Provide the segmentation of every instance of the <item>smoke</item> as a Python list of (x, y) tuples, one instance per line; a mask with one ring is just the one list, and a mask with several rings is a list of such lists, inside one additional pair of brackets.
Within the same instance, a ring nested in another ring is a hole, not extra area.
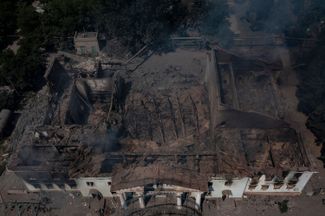
[(17, 165), (26, 166), (38, 166), (48, 164), (49, 161), (52, 160), (58, 159), (58, 154), (54, 146), (52, 149), (51, 147), (45, 148), (39, 148), (32, 146), (26, 145), (21, 148), (18, 153), (18, 158), (19, 164)]
[(251, 0), (247, 3), (242, 5), (243, 12), (244, 16), (243, 19), (246, 19), (250, 25), (251, 31), (260, 31), (272, 33), (282, 33), (286, 31), (288, 27), (292, 26), (297, 18), (296, 9), (300, 4), (304, 3), (299, 1), (285, 0), (262, 0), (264, 1), (256, 0)]
[(105, 156), (100, 158), (99, 160), (95, 160), (97, 165), (100, 165), (100, 172), (103, 173), (110, 173), (116, 165), (123, 163), (123, 158), (119, 156), (115, 157), (107, 157), (106, 153), (115, 152), (120, 150), (121, 148), (120, 143), (118, 142), (120, 135), (120, 131), (117, 129), (110, 129), (104, 134), (96, 134), (95, 136), (89, 137), (86, 140), (87, 143), (89, 148), (91, 148), (93, 156), (98, 155)]
[(230, 29), (230, 21), (229, 23), (230, 10), (229, 5), (226, 0), (214, 0), (212, 1), (202, 1), (203, 11), (201, 23), (199, 28), (203, 35), (207, 36), (209, 40), (216, 38), (219, 44), (225, 47), (229, 46), (232, 43), (233, 33)]
[(117, 151), (120, 149), (120, 145), (118, 141), (119, 136), (119, 132), (120, 133), (118, 129), (111, 128), (105, 133), (99, 133), (94, 135), (88, 136), (90, 135), (85, 135), (83, 138), (84, 142), (96, 153), (101, 154), (99, 153), (104, 153)]

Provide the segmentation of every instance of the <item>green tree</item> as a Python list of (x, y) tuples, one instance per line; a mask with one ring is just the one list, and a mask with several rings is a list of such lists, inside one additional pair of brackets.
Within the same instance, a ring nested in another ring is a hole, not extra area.
[(22, 92), (28, 90), (35, 90), (39, 88), (42, 83), (42, 75), (44, 71), (44, 59), (40, 50), (40, 46), (31, 38), (23, 38), (20, 43), (20, 48), (16, 55), (10, 50), (6, 50), (1, 54), (0, 61), (0, 75), (1, 85), (8, 85), (12, 87), (16, 90)]
[(24, 36), (25, 37), (42, 35), (41, 28), (40, 16), (31, 5), (27, 5), (24, 3), (25, 4), (20, 4), (17, 11), (17, 25), (20, 30), (20, 34)]
[(227, 19), (229, 18), (229, 10), (228, 6), (227, 1), (223, 0), (217, 0), (215, 1), (204, 1), (202, 4), (201, 14), (197, 20), (198, 26), (202, 34), (215, 40), (218, 40), (219, 44), (223, 46), (227, 46), (231, 44), (233, 36), (233, 34), (230, 28), (230, 24)]
[(4, 49), (6, 47), (16, 38), (12, 35), (14, 35), (16, 30), (16, 5), (17, 1), (15, 0), (1, 0), (0, 3), (0, 50)]
[(123, 0), (113, 0), (109, 1), (101, 1), (101, 3), (97, 9), (97, 13), (100, 17), (97, 18), (99, 28), (108, 33), (112, 37), (119, 38), (123, 44), (135, 51), (145, 44), (151, 44), (163, 41), (168, 38), (171, 33), (177, 30), (179, 26), (185, 23), (188, 12), (184, 5), (178, 0), (158, 0), (154, 1), (146, 0), (135, 0), (131, 1)]

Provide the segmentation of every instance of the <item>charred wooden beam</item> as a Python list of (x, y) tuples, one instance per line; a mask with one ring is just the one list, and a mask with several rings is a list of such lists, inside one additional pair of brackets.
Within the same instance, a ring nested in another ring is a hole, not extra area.
[(176, 118), (175, 114), (173, 110), (173, 106), (171, 101), (169, 97), (168, 100), (169, 108), (172, 119), (173, 122), (175, 135), (177, 139), (179, 138), (178, 135), (176, 120)]
[(246, 163), (247, 166), (249, 166), (249, 162), (248, 155), (246, 148), (246, 144), (245, 143), (243, 133), (241, 129), (239, 132), (240, 136), (240, 140), (241, 146), (244, 152), (244, 156)]
[(198, 112), (197, 108), (193, 99), (190, 95), (189, 97), (190, 99), (192, 104), (192, 108), (194, 115), (196, 124), (197, 134), (198, 132), (198, 137), (200, 137), (199, 121)]
[(152, 97), (152, 101), (155, 107), (156, 114), (158, 115), (159, 127), (162, 140), (165, 145), (166, 140), (165, 139), (165, 135), (164, 131), (163, 124), (160, 111), (159, 110), (158, 104), (157, 103), (155, 99), (153, 98)]
[(187, 136), (186, 135), (186, 130), (184, 121), (184, 117), (181, 106), (178, 96), (177, 97), (178, 111), (181, 119), (182, 131), (183, 137)]
[(143, 100), (141, 102), (146, 112), (146, 119), (149, 125), (148, 130), (148, 131), (150, 138), (151, 142), (153, 139), (153, 130), (151, 117), (148, 115), (150, 115), (150, 111), (149, 110), (146, 106), (146, 105)]
[(273, 167), (275, 167), (275, 163), (273, 158), (272, 149), (272, 145), (269, 140), (269, 138), (267, 135), (267, 141), (269, 145), (269, 157), (271, 161)]

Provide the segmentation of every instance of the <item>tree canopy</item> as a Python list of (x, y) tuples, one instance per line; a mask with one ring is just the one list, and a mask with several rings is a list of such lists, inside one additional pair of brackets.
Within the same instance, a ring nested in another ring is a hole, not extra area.
[(133, 51), (138, 49), (145, 44), (159, 43), (167, 38), (171, 34), (179, 29), (190, 25), (197, 26), (201, 24), (201, 28), (203, 33), (216, 35), (221, 32), (220, 28), (227, 30), (227, 22), (228, 8), (225, 0), (217, 0), (212, 2), (205, 0), (193, 0), (188, 3), (191, 7), (189, 7), (179, 0), (80, 0), (72, 0), (68, 1), (62, 0), (46, 0), (45, 11), (42, 17), (42, 24), (46, 37), (60, 37), (64, 38), (72, 35), (76, 31), (97, 31), (106, 33), (109, 37), (118, 38), (122, 43)]
[(15, 13), (17, 5), (17, 1), (13, 0), (1, 0), (0, 3), (0, 50), (4, 49), (9, 44), (13, 41), (14, 37), (11, 35), (14, 35), (17, 27), (16, 24), (16, 13)]
[[(226, 0), (217, 0), (213, 1), (203, 0), (190, 0), (185, 2), (180, 0), (71, 0), (42, 0), (44, 13), (38, 13), (32, 5), (33, 0), (0, 0), (0, 40), (1, 44), (0, 63), (0, 85), (9, 85), (22, 92), (26, 90), (37, 90), (42, 80), (42, 73), (44, 69), (46, 52), (67, 48), (75, 32), (94, 31), (104, 33), (110, 38), (116, 39), (133, 53), (145, 45), (150, 45), (154, 47), (159, 47), (174, 33), (181, 29), (193, 27), (205, 34), (228, 39), (230, 34), (227, 21), (228, 11)], [(11, 35), (16, 35), (13, 39), (18, 41), (19, 49), (16, 54), (9, 50), (3, 50), (14, 40), (9, 40)]]

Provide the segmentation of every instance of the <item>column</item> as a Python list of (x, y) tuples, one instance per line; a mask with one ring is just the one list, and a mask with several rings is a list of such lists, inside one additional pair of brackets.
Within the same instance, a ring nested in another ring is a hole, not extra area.
[(259, 190), (259, 192), (262, 188), (262, 185), (266, 184), (265, 183), (266, 176), (264, 175), (263, 175), (259, 178), (257, 188), (256, 186), (255, 190)]
[(127, 208), (125, 197), (124, 193), (119, 193), (117, 194), (120, 200), (120, 201), (122, 208)]
[(201, 204), (201, 197), (202, 193), (201, 192), (197, 192), (195, 196), (196, 205), (195, 206), (196, 209), (199, 209)]
[(143, 193), (137, 193), (138, 198), (139, 202), (140, 209), (141, 208), (145, 208), (144, 198), (143, 197)]
[(301, 193), (307, 184), (310, 180), (310, 179), (315, 172), (305, 171), (299, 178), (299, 179), (295, 187), (296, 191), (300, 193)]
[(177, 209), (181, 209), (182, 207), (182, 193), (178, 193), (176, 194), (177, 198)]

